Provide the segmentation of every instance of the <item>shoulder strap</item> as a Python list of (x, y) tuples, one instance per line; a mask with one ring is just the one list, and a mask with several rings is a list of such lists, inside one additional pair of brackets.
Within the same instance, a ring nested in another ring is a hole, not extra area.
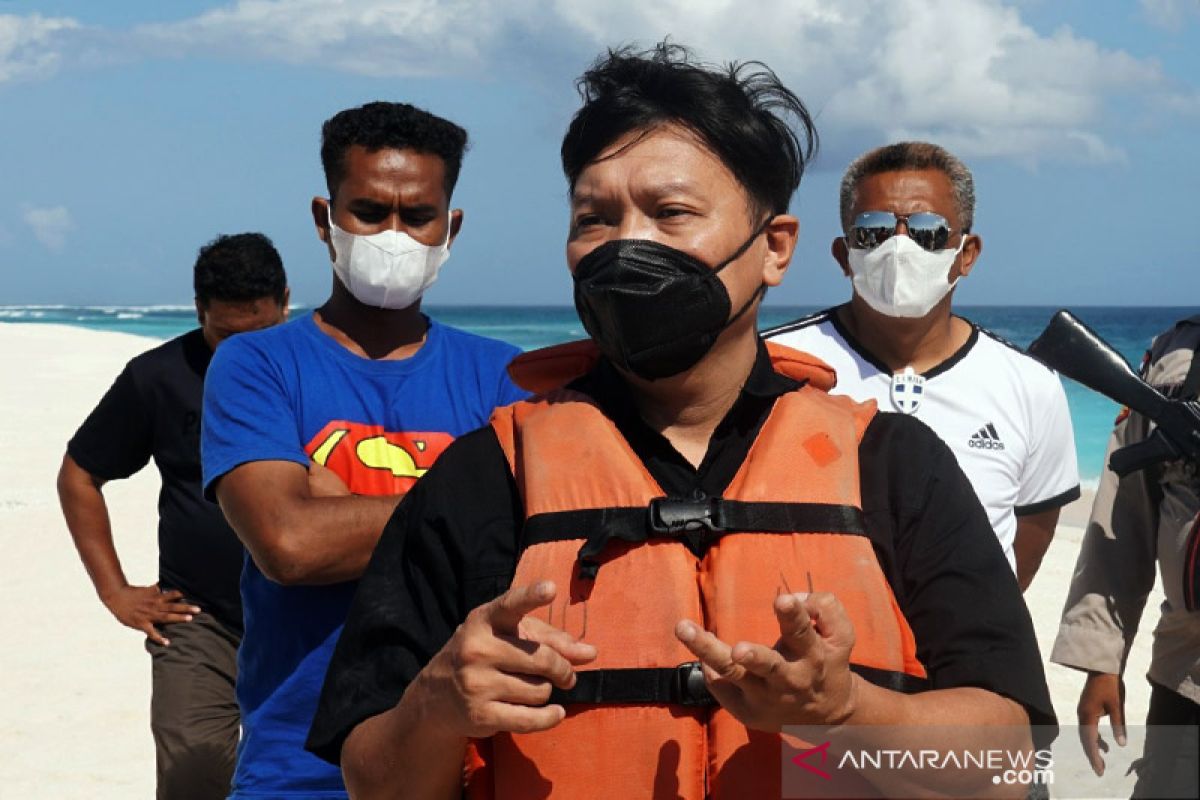
[[(565, 343), (527, 352), (516, 357), (508, 366), (508, 373), (515, 384), (535, 394), (544, 394), (563, 386), (593, 369), (600, 357), (600, 351), (594, 342), (589, 339)], [(808, 382), (826, 392), (836, 384), (836, 375), (834, 370), (817, 357), (773, 342), (767, 342), (767, 349), (775, 370), (796, 380)]]

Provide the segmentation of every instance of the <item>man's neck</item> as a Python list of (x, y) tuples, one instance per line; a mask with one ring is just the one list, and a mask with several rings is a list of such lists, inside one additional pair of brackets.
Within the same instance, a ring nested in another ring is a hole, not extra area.
[[(754, 365), (757, 354), (757, 339), (752, 327), (738, 335), (722, 336), (701, 362), (685, 373), (656, 381), (628, 380), (640, 416), (653, 429), (661, 433), (694, 466), (698, 467), (707, 451), (709, 442), (715, 430), (735, 403)], [(726, 334), (738, 333), (731, 330)]]
[(420, 310), (420, 301), (404, 309), (384, 309), (363, 305), (336, 281), (334, 289), (329, 299), (314, 312), (314, 320), (318, 327), (342, 346), (356, 355), (373, 360), (402, 360), (412, 356), (424, 345), (428, 324)]
[(926, 372), (952, 357), (970, 339), (971, 327), (967, 322), (951, 314), (949, 295), (924, 317), (916, 318), (891, 317), (878, 313), (855, 295), (850, 302), (835, 311), (839, 320), (859, 344), (894, 373), (910, 366), (918, 373)]

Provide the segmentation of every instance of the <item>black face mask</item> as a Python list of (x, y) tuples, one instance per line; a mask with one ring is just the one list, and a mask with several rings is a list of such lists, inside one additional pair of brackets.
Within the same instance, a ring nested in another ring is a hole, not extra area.
[(676, 375), (692, 367), (705, 356), (721, 333), (751, 306), (763, 290), (756, 291), (731, 319), (731, 300), (717, 274), (744, 253), (770, 222), (770, 217), (728, 258), (713, 268), (683, 251), (653, 241), (636, 239), (607, 241), (579, 261), (574, 274), (574, 302), (584, 327), (606, 357), (617, 366), (649, 381)]

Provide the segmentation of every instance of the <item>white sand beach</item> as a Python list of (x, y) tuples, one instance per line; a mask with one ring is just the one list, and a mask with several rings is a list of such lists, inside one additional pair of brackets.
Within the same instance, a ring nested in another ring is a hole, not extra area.
[[(156, 344), (152, 339), (52, 325), (0, 323), (0, 530), (3, 576), (0, 582), (0, 627), (5, 645), (0, 652), (0, 796), (15, 798), (148, 798), (154, 795), (154, 758), (149, 726), (150, 665), (140, 634), (119, 625), (99, 603), (72, 546), (58, 506), (54, 479), (68, 438), (130, 357)], [(152, 466), (133, 479), (106, 486), (118, 548), (131, 583), (153, 583), (156, 576), (155, 511), (158, 479)], [(1055, 541), (1027, 597), (1044, 656), (1051, 646), (1090, 503), (1089, 495), (1065, 510)], [(1134, 724), (1145, 718), (1149, 692), (1144, 680), (1149, 654), (1149, 633), (1161, 595), (1157, 590), (1151, 598), (1144, 631), (1128, 664), (1127, 717)], [(1050, 664), (1046, 669), (1060, 722), (1073, 723), (1082, 674)]]

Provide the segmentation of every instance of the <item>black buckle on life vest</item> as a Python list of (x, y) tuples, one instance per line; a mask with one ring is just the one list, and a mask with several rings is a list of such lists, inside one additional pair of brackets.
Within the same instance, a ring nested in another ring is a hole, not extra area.
[(654, 533), (678, 536), (694, 555), (701, 557), (714, 537), (710, 534), (724, 532), (725, 528), (719, 519), (721, 498), (687, 499), (660, 497), (649, 501), (649, 526)]
[(651, 531), (662, 534), (673, 534), (704, 529), (711, 531), (722, 530), (716, 521), (719, 498), (707, 498), (698, 500), (660, 497), (651, 500), (649, 506), (649, 519)]
[(675, 685), (672, 689), (672, 695), (670, 702), (686, 706), (710, 706), (715, 704), (715, 700), (708, 689), (700, 661), (692, 661), (678, 665), (675, 669)]

